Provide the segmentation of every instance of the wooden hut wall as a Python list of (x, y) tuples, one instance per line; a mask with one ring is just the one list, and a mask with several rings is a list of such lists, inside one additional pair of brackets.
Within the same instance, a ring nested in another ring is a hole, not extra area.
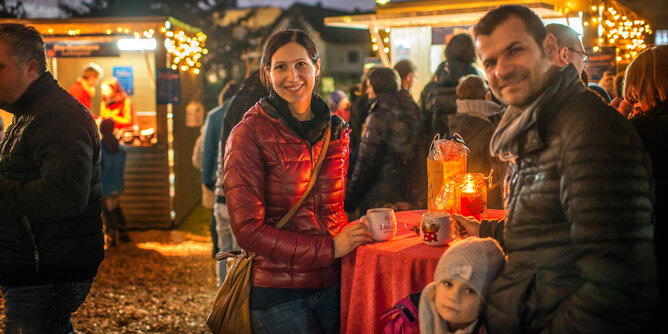
[[(156, 135), (158, 143), (152, 146), (133, 146), (127, 147), (127, 156), (125, 174), (125, 190), (119, 200), (126, 219), (128, 227), (144, 229), (157, 228), (172, 228), (171, 210), (169, 176), (167, 114), (167, 105), (155, 105), (155, 89), (151, 94), (145, 98), (150, 100), (156, 108)], [(150, 60), (154, 65), (153, 70), (166, 62), (166, 56), (163, 48), (158, 48), (155, 53), (155, 58)], [(155, 77), (146, 79), (155, 82)], [(160, 41), (159, 45), (164, 45), (164, 41)]]
[(182, 99), (180, 104), (174, 105), (173, 112), (173, 136), (175, 187), (175, 194), (173, 202), (173, 209), (175, 212), (175, 217), (174, 221), (176, 225), (180, 224), (191, 210), (195, 208), (201, 201), (201, 180), (200, 171), (192, 166), (192, 156), (193, 150), (196, 140), (200, 133), (200, 126), (194, 127), (188, 127), (186, 124), (186, 107), (191, 100), (201, 100), (202, 89), (201, 76), (197, 76), (189, 72), (181, 72)]

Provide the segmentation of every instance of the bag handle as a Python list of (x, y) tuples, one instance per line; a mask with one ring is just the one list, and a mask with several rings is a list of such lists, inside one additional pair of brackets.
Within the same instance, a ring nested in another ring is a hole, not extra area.
[(314, 169), (311, 176), (310, 180), (305, 191), (302, 195), (300, 199), (296, 202), (287, 214), (277, 223), (275, 227), (279, 229), (283, 228), (286, 223), (291, 219), (299, 208), (303, 203), (313, 187), (318, 175), (326, 155), (328, 148), (330, 140), (331, 134), (331, 120), (330, 120), (325, 131), (324, 138), (324, 142)]

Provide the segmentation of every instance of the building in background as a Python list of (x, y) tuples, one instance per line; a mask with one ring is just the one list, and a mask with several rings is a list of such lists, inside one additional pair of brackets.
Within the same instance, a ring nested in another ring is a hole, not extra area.
[[(592, 72), (602, 73), (601, 69), (623, 70), (633, 57), (647, 47), (652, 30), (648, 22), (619, 2), (612, 0), (601, 1), (595, 0), (545, 0), (541, 1), (529, 0), (466, 1), (462, 0), (419, 0), (415, 1), (392, 1), (377, 5), (374, 14), (346, 15), (325, 18), (325, 25), (332, 27), (344, 27), (352, 29), (366, 29), (371, 33), (367, 37), (373, 44), (373, 49), (386, 66), (393, 64), (404, 59), (410, 60), (417, 65), (418, 71), (417, 81), (410, 93), (417, 99), (419, 96), (419, 90), (430, 80), (438, 64), (444, 60), (444, 46), (448, 39), (456, 33), (472, 33), (472, 27), (484, 14), (501, 5), (516, 4), (527, 6), (536, 12), (547, 23), (559, 23), (567, 25), (583, 35), (583, 42), (592, 54)], [(598, 80), (595, 75), (591, 80)]]

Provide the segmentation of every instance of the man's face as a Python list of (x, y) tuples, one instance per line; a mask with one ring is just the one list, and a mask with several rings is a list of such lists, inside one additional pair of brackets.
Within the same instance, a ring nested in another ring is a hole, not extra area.
[(16, 63), (14, 58), (12, 57), (10, 47), (5, 42), (0, 42), (0, 108), (3, 108), (16, 102), (23, 94), (29, 85), (36, 79), (30, 69), (29, 62), (20, 66)]
[(543, 50), (526, 30), (523, 20), (512, 16), (494, 29), (491, 35), (480, 35), (476, 37), (476, 48), (488, 78), (493, 93), (504, 103), (520, 108), (530, 105), (541, 91), (547, 78), (546, 75), (551, 65)]

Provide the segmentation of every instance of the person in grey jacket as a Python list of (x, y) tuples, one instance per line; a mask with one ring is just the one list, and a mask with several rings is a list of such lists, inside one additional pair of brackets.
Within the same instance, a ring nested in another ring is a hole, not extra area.
[(0, 284), (5, 304), (5, 333), (73, 333), (70, 316), (85, 300), (104, 255), (104, 239), (101, 214), (101, 144), (96, 124), (88, 110), (61, 87), (46, 69), (44, 43), (38, 31), (32, 27), (14, 23), (0, 24), (0, 108), (13, 114), (14, 118), (0, 146)]
[(555, 37), (547, 33), (539, 17), (527, 7), (511, 5), (500, 7), (488, 13), (474, 28), (476, 46), (494, 94), (510, 106), (492, 137), (490, 148), (492, 154), (509, 163), (505, 181), (505, 222), (474, 221), (455, 215), (458, 225), (472, 235), (491, 236), (498, 240), (507, 254), (508, 262), (501, 274), (490, 286), (487, 312), (489, 333), (638, 333), (645, 329), (655, 310), (658, 297), (652, 226), (653, 188), (649, 158), (638, 135), (623, 118), (580, 82), (580, 75), (571, 64), (561, 69), (551, 66), (549, 58), (557, 49)]

